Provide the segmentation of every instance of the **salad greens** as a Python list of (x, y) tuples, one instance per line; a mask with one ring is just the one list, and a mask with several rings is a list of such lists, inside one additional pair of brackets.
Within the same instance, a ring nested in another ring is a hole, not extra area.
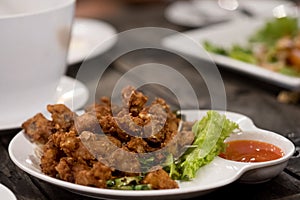
[(299, 30), (298, 27), (298, 22), (296, 18), (286, 17), (282, 17), (284, 18), (275, 18), (275, 20), (266, 22), (266, 24), (260, 29), (251, 37), (250, 38), (250, 42), (254, 42), (265, 43), (269, 45), (270, 46), (274, 46), (277, 41), (281, 38), (287, 35), (289, 35), (293, 37), (297, 34)]
[(106, 182), (107, 188), (111, 189), (124, 190), (151, 190), (151, 185), (147, 184), (142, 184), (140, 183), (143, 177), (141, 176), (136, 176), (132, 177), (127, 177), (117, 178), (110, 180), (109, 180)]
[(214, 44), (210, 41), (204, 41), (203, 43), (204, 47), (207, 51), (226, 56), (248, 63), (268, 68), (269, 69), (290, 76), (300, 76), (300, 72), (299, 68), (295, 67), (288, 62), (288, 58), (283, 56), (288, 56), (290, 49), (286, 49), (284, 50), (277, 47), (279, 40), (285, 37), (289, 37), (292, 43), (294, 38), (299, 33), (298, 22), (296, 18), (288, 17), (284, 17), (282, 18), (275, 18), (272, 20), (266, 22), (264, 26), (248, 38), (247, 45), (243, 46), (238, 44), (233, 44), (230, 48), (226, 48)]
[(225, 145), (224, 140), (236, 129), (240, 127), (235, 123), (226, 118), (225, 115), (222, 115), (215, 111), (208, 111), (207, 115), (193, 125), (192, 130), (195, 136), (195, 140), (189, 149), (177, 160), (174, 160), (171, 156), (169, 160), (171, 164), (165, 169), (173, 179), (178, 180), (190, 180), (194, 178), (199, 168), (209, 163), (218, 155), (225, 149)]

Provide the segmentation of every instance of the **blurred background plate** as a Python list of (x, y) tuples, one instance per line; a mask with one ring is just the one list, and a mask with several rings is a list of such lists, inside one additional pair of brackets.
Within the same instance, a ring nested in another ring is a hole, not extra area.
[(230, 20), (239, 19), (243, 17), (263, 18), (272, 16), (272, 9), (280, 5), (285, 5), (291, 7), (295, 5), (290, 1), (282, 0), (239, 0), (241, 1), (233, 0), (192, 0), (190, 1), (176, 1), (172, 3), (166, 8), (165, 12), (165, 16), (167, 20), (175, 24), (188, 27), (198, 27)]
[(15, 196), (12, 191), (2, 184), (0, 184), (0, 195), (1, 199), (6, 200), (17, 200)]
[[(115, 36), (117, 32), (113, 26), (103, 21), (94, 19), (86, 18), (75, 18), (73, 26), (72, 33), (69, 50), (68, 58), (67, 60), (68, 64), (74, 64), (83, 61), (86, 57), (91, 58), (101, 54), (110, 49), (117, 41)], [(101, 43), (101, 48), (95, 48), (100, 45)], [(109, 42), (102, 43), (107, 40)]]
[(265, 24), (265, 20), (259, 20), (248, 18), (248, 19), (228, 21), (230, 22), (215, 25), (204, 28), (200, 28), (181, 33), (175, 34), (167, 37), (162, 40), (162, 45), (177, 52), (210, 62), (215, 62), (218, 66), (230, 69), (239, 72), (250, 75), (254, 77), (281, 87), (292, 90), (300, 91), (300, 78), (286, 75), (252, 64), (240, 61), (229, 57), (208, 52), (204, 49), (203, 44), (204, 41), (212, 41), (215, 45), (227, 48), (235, 44), (242, 45), (246, 43), (249, 37)]
[(260, 18), (268, 18), (272, 16), (275, 8), (279, 6), (283, 6), (288, 9), (294, 9), (292, 8), (296, 5), (291, 1), (285, 0), (240, 0), (239, 3), (241, 9), (245, 9), (255, 17)]

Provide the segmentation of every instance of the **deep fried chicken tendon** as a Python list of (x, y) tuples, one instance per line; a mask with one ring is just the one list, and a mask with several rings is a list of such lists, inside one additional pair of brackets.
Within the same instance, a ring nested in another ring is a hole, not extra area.
[(25, 132), (26, 136), (33, 142), (44, 144), (48, 141), (48, 137), (53, 133), (53, 129), (54, 127), (53, 122), (47, 119), (40, 113), (38, 113), (33, 117), (29, 119), (20, 126), (25, 130)]
[(57, 174), (56, 167), (60, 160), (60, 158), (64, 156), (65, 155), (54, 143), (51, 139), (43, 146), (43, 154), (41, 158), (41, 162), (40, 167), (41, 167), (41, 171), (47, 175), (51, 176), (52, 177), (56, 177)]
[(37, 114), (33, 117), (24, 122), (21, 126), (23, 128), (26, 135), (32, 142), (44, 144), (48, 141), (49, 136), (54, 133), (60, 131), (67, 131), (73, 129), (74, 129), (74, 119), (77, 115), (64, 105), (62, 104), (57, 104), (55, 105), (49, 105), (48, 104), (47, 109), (51, 114), (51, 116), (52, 120), (49, 120), (44, 116), (40, 113)]
[(51, 113), (51, 117), (55, 126), (56, 129), (68, 130), (72, 129), (74, 125), (74, 119), (77, 115), (64, 105), (62, 104), (57, 104), (55, 105), (49, 105), (47, 106), (47, 110)]
[(145, 177), (142, 182), (145, 184), (149, 184), (151, 185), (153, 189), (169, 189), (178, 188), (178, 184), (174, 180), (170, 179), (168, 173), (162, 169), (158, 169), (158, 170), (151, 172), (148, 173)]
[(140, 92), (136, 91), (134, 87), (130, 86), (128, 86), (122, 90), (123, 103), (124, 105), (133, 116), (137, 116), (143, 108), (146, 103), (148, 99), (147, 97)]
[(111, 177), (111, 169), (108, 167), (99, 162), (96, 162), (90, 170), (83, 170), (76, 174), (75, 179), (76, 179), (75, 183), (88, 186), (93, 186), (101, 188), (106, 188), (106, 181), (110, 179)]
[(185, 130), (182, 132), (178, 132), (179, 120), (171, 110), (169, 105), (161, 98), (157, 98), (152, 102), (148, 103), (148, 97), (134, 88), (130, 86), (122, 89), (122, 105), (112, 105), (108, 97), (103, 97), (100, 102), (89, 106), (85, 109), (85, 113), (81, 115), (77, 115), (64, 105), (60, 104), (46, 106), (51, 115), (51, 119), (47, 119), (40, 113), (23, 123), (22, 127), (26, 135), (32, 142), (44, 144), (40, 165), (42, 172), (50, 176), (74, 183), (89, 186), (103, 188), (107, 187), (107, 181), (116, 178), (135, 176), (143, 177), (141, 182), (145, 184), (150, 184), (152, 189), (165, 189), (178, 188), (177, 182), (171, 179), (167, 173), (163, 170), (162, 166), (170, 152), (175, 158), (181, 154), (185, 147), (193, 142), (194, 136), (190, 130)]

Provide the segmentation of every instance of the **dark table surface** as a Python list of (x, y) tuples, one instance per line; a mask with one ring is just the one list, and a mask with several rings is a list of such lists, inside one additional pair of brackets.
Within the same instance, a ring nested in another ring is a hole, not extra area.
[[(293, 141), (297, 150), (300, 148), (300, 125), (299, 121), (300, 113), (300, 104), (288, 104), (280, 103), (277, 99), (278, 94), (284, 89), (270, 83), (220, 67), (219, 70), (224, 83), (227, 103), (227, 110), (244, 114), (250, 117), (258, 127), (279, 133)], [(197, 93), (198, 94), (200, 108), (207, 109), (211, 108), (210, 96), (203, 80), (185, 60), (173, 54), (166, 51), (154, 49), (146, 49), (139, 51), (128, 52), (113, 61), (106, 70), (98, 85), (97, 71), (101, 70), (101, 66), (105, 64), (109, 58), (110, 53), (114, 53), (122, 44), (119, 42), (107, 53), (86, 61), (83, 68), (81, 63), (70, 65), (67, 70), (66, 75), (77, 79), (84, 83), (90, 89), (97, 85), (97, 94), (91, 95), (87, 104), (91, 103), (96, 97), (104, 95), (110, 95), (117, 81), (127, 72), (137, 66), (149, 63), (159, 63), (172, 67), (185, 76)], [(20, 130), (19, 128), (11, 130), (2, 130), (0, 133), (0, 183), (4, 184), (14, 192), (18, 200), (45, 199), (53, 200), (62, 199), (91, 199), (91, 198), (76, 194), (38, 179), (26, 173), (13, 164), (9, 157), (8, 150), (8, 146), (11, 140)], [(211, 193), (201, 196), (201, 199), (218, 199), (222, 198), (229, 199), (270, 199), (293, 200), (300, 199), (300, 155), (297, 151), (291, 159), (283, 172), (273, 179), (265, 183), (249, 185), (236, 182), (222, 187)], [(156, 4), (138, 5), (132, 5), (124, 7), (123, 10), (116, 15), (109, 17), (105, 20), (115, 26), (118, 32), (140, 27), (163, 27), (178, 31), (185, 31), (189, 28), (177, 26), (168, 22), (164, 17), (163, 13), (167, 4)], [(178, 106), (178, 102), (174, 101), (172, 94), (168, 93), (165, 88), (155, 85), (149, 88), (149, 95), (160, 96), (166, 99), (175, 110)], [(134, 40), (138, 40), (147, 46), (147, 44), (152, 44), (158, 41), (155, 35), (136, 35), (132, 38), (122, 42), (129, 45)], [(187, 95), (187, 100), (183, 102), (183, 108), (189, 108), (190, 107)], [(148, 75), (144, 75), (130, 81), (137, 81)], [(83, 69), (84, 75), (78, 75)], [(165, 74), (166, 78), (170, 78)]]

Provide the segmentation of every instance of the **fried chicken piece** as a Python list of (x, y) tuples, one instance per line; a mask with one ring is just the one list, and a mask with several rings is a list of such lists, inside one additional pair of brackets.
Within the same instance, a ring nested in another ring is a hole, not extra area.
[(111, 155), (109, 159), (110, 166), (118, 170), (130, 173), (139, 173), (141, 170), (141, 168), (139, 160), (136, 153), (129, 152), (128, 150), (119, 148), (118, 149), (114, 151)]
[[(97, 130), (91, 130), (87, 129), (87, 131), (90, 131), (94, 133), (104, 133), (115, 137), (123, 142), (129, 141), (130, 139), (130, 135), (129, 135), (123, 130), (118, 125), (116, 121), (116, 117), (114, 117), (112, 113), (112, 109), (113, 109), (117, 110), (114, 112), (118, 113), (122, 109), (115, 106), (111, 106), (111, 105), (108, 98), (105, 97), (101, 99), (102, 103), (100, 104), (95, 104), (92, 106), (87, 107), (86, 111), (91, 114), (96, 116), (100, 125), (101, 130), (95, 129)], [(87, 123), (84, 120), (83, 123)]]
[(98, 119), (95, 112), (87, 112), (75, 118), (75, 123), (76, 131), (80, 134), (84, 131), (89, 131), (95, 133), (101, 133), (103, 132), (98, 121)]
[(117, 147), (121, 148), (122, 146), (122, 142), (116, 138), (112, 136), (108, 135), (105, 136)]
[[(143, 131), (143, 127), (141, 123), (140, 125), (141, 122), (138, 122), (138, 118), (136, 117), (132, 117), (132, 115), (127, 112), (126, 109), (123, 109), (122, 111), (118, 113), (118, 115), (114, 118), (116, 122), (116, 126), (120, 129), (125, 133), (128, 135), (133, 136), (139, 137), (141, 136)], [(118, 133), (120, 133), (119, 131)], [(126, 136), (128, 137), (130, 136)]]
[(55, 166), (55, 169), (58, 173), (60, 179), (66, 181), (70, 182), (74, 182), (74, 178), (73, 176), (71, 164), (72, 166), (73, 162), (73, 158), (69, 157), (64, 157), (62, 158), (61, 158), (59, 163)]
[(92, 186), (102, 188), (106, 188), (106, 181), (112, 178), (112, 172), (111, 168), (104, 165), (100, 162), (96, 162), (90, 170), (82, 170), (75, 174), (75, 183), (78, 184), (88, 186)]
[(130, 86), (123, 88), (122, 93), (123, 103), (126, 109), (127, 108), (130, 114), (131, 112), (133, 117), (137, 116), (139, 113), (141, 111), (148, 100), (148, 96), (147, 98), (143, 93), (136, 91), (134, 87)]
[(53, 121), (55, 124), (55, 128), (58, 129), (64, 129), (62, 130), (67, 131), (69, 130), (73, 127), (74, 123), (74, 119), (77, 115), (73, 112), (67, 107), (63, 104), (56, 104), (54, 105), (49, 105), (47, 106), (47, 110), (51, 113), (51, 117)]
[(50, 120), (46, 119), (40, 112), (33, 117), (29, 119), (21, 125), (24, 130), (25, 134), (29, 139), (32, 143), (33, 142), (44, 144), (48, 141), (48, 137), (52, 134), (52, 130), (54, 129), (53, 124)]
[(50, 137), (49, 141), (43, 146), (43, 154), (41, 158), (41, 165), (40, 163), (41, 170), (43, 173), (52, 177), (56, 177), (57, 172), (55, 168), (59, 162), (60, 158), (65, 156), (65, 154), (58, 148)]
[[(76, 160), (80, 160), (91, 161), (95, 160), (95, 158), (89, 151), (77, 136), (74, 130), (66, 133), (58, 132), (50, 136), (48, 142), (44, 145), (43, 150), (43, 154), (41, 158), (41, 164), (40, 164), (42, 172), (55, 178), (59, 168), (61, 170), (61, 165), (66, 166), (68, 160), (70, 164), (70, 159), (73, 158)], [(60, 176), (64, 177), (64, 180), (71, 179), (70, 176), (60, 174)], [(61, 161), (62, 157), (70, 157), (66, 160)]]
[(179, 188), (179, 187), (176, 181), (172, 180), (169, 176), (167, 172), (162, 169), (158, 169), (158, 170), (150, 172), (146, 175), (142, 181), (142, 183), (151, 185), (152, 189), (170, 189)]
[[(156, 134), (160, 135), (161, 130), (163, 129), (166, 123), (167, 119), (167, 115), (166, 113), (161, 106), (157, 105), (151, 105), (148, 109), (148, 115), (150, 119), (148, 123), (144, 126), (143, 135), (144, 138), (147, 138), (146, 137), (150, 139), (153, 137), (156, 138)], [(163, 136), (162, 140), (164, 138)]]
[[(149, 162), (142, 166), (144, 159), (151, 161), (156, 166), (165, 161), (165, 157), (164, 152), (155, 152), (169, 144), (171, 146), (165, 149), (175, 154), (191, 140), (191, 135), (187, 132), (177, 135), (178, 125), (179, 121), (163, 99), (158, 98), (149, 106), (145, 106), (148, 98), (141, 93), (137, 91), (132, 87), (126, 87), (122, 93), (124, 107), (112, 106), (108, 98), (102, 98), (100, 104), (95, 104), (86, 108), (86, 113), (80, 116), (78, 116), (65, 106), (61, 104), (53, 105), (48, 105), (47, 109), (51, 113), (52, 121), (48, 120), (42, 116), (38, 116), (24, 123), (24, 127), (32, 138), (37, 137), (31, 140), (41, 140), (38, 138), (43, 138), (46, 143), (43, 150), (44, 152), (41, 159), (41, 165), (42, 172), (53, 177), (57, 177), (63, 180), (79, 184), (104, 188), (106, 187), (106, 181), (112, 177), (112, 173), (131, 176), (139, 174), (144, 167), (148, 167)], [(152, 185), (153, 189), (160, 189), (177, 188), (178, 184), (170, 178), (164, 170), (160, 169), (147, 174), (143, 181)], [(143, 158), (140, 154), (148, 152), (154, 152), (153, 156)]]
[(57, 104), (53, 105), (48, 105), (47, 107), (48, 111), (52, 114), (52, 121), (51, 121), (47, 119), (40, 113), (37, 114), (22, 124), (22, 128), (24, 129), (25, 134), (29, 137), (30, 141), (44, 144), (48, 141), (48, 137), (52, 134), (61, 129), (63, 130), (61, 131), (68, 131), (73, 128), (74, 122), (74, 117), (77, 115), (64, 105), (62, 104)]
[(169, 129), (173, 131), (177, 131), (178, 127), (178, 126), (180, 119), (177, 118), (176, 114), (175, 114), (171, 111), (170, 106), (166, 103), (164, 99), (160, 98), (156, 98), (152, 103), (152, 106), (156, 104), (160, 105), (166, 113), (167, 115), (166, 119), (166, 124), (168, 124)]
[(93, 104), (89, 106), (88, 105), (85, 109), (86, 112), (90, 112), (95, 113), (98, 119), (104, 116), (112, 115), (112, 107), (113, 107), (110, 103), (110, 101), (108, 97), (102, 97), (100, 103)]
[(73, 157), (78, 159), (89, 160), (94, 160), (95, 158), (85, 146), (81, 141), (81, 140), (74, 131), (69, 131), (71, 132), (61, 133), (56, 133), (52, 135), (51, 136), (52, 139), (56, 146), (62, 150), (67, 156)]
[(113, 136), (120, 140), (122, 142), (126, 142), (130, 140), (131, 136), (128, 134), (123, 130), (119, 127), (116, 121), (112, 116), (108, 115), (108, 116), (101, 117), (99, 120), (99, 123), (101, 127), (103, 132), (106, 134)]
[(99, 162), (100, 160), (103, 164), (110, 165), (110, 161), (112, 153), (122, 146), (121, 142), (115, 139), (113, 139), (114, 137), (103, 135), (105, 134), (95, 134), (91, 132), (87, 131), (85, 131), (79, 136), (82, 142), (92, 155), (94, 155)]
[[(142, 153), (150, 152), (150, 148), (147, 142), (141, 138), (135, 137), (133, 137), (126, 145), (127, 149), (131, 152)], [(151, 150), (153, 150), (152, 148)]]
[[(177, 133), (177, 130), (171, 130), (168, 122), (160, 123), (163, 121), (156, 120), (152, 120), (154, 121), (152, 125), (151, 123), (151, 126), (146, 126), (145, 129), (146, 131), (151, 132), (151, 135), (145, 139), (150, 146), (152, 147), (161, 148), (167, 145), (173, 138)], [(149, 135), (149, 133), (146, 134)], [(148, 128), (149, 130), (146, 129)]]
[(85, 161), (81, 159), (78, 160), (74, 158), (70, 157), (64, 157), (62, 158), (61, 158), (58, 164), (55, 168), (58, 173), (60, 179), (70, 182), (75, 182), (75, 178), (74, 176), (81, 171), (85, 170), (89, 170), (91, 169)]
[(145, 128), (145, 135), (151, 135), (145, 139), (150, 145), (150, 146), (161, 147), (159, 148), (165, 147), (167, 143), (171, 141), (176, 134), (178, 130), (179, 119), (177, 119), (175, 114), (171, 112), (170, 108), (163, 99), (159, 98), (156, 98), (151, 104), (149, 108), (149, 114), (151, 119), (151, 123), (146, 125)]

